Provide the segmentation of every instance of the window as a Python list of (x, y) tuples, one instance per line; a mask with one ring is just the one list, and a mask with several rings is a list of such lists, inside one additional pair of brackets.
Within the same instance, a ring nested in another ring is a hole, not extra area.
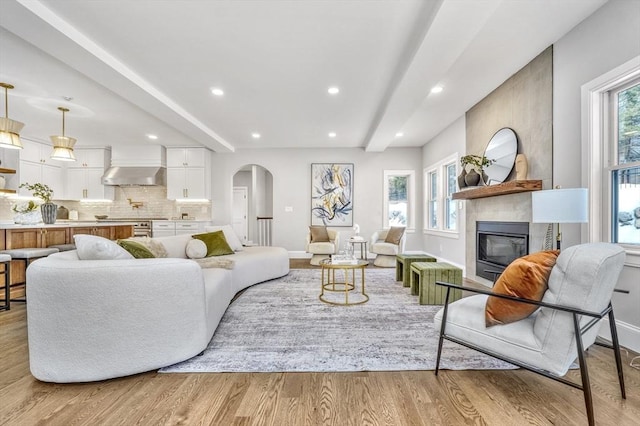
[(457, 236), (458, 227), (457, 218), (457, 202), (452, 198), (457, 188), (457, 169), (458, 155), (455, 154), (425, 169), (424, 173), (426, 206), (425, 211), (425, 232), (432, 233)]
[(611, 164), (609, 168), (611, 187), (611, 212), (612, 242), (640, 245), (640, 78), (610, 91), (610, 98), (609, 103), (613, 119), (611, 145)]
[(384, 212), (386, 212), (384, 220), (383, 227), (387, 228), (391, 226), (404, 226), (408, 229), (415, 229), (414, 220), (414, 176), (415, 174), (413, 170), (386, 170), (384, 173)]
[(438, 176), (437, 171), (430, 171), (429, 174), (429, 192), (428, 199), (429, 209), (428, 207), (429, 214), (429, 218), (428, 222), (431, 229), (438, 229), (438, 204), (437, 200), (438, 198)]

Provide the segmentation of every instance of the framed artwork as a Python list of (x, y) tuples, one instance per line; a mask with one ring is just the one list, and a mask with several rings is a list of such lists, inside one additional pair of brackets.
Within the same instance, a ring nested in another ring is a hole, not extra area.
[(337, 226), (353, 226), (353, 185), (354, 165), (350, 163), (312, 163), (311, 168), (311, 225)]

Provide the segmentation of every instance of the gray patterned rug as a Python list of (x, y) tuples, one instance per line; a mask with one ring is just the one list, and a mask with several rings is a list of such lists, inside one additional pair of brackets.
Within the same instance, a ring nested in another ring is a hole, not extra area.
[[(164, 373), (205, 372), (312, 372), (434, 370), (438, 336), (433, 324), (433, 318), (440, 306), (419, 305), (416, 296), (411, 296), (408, 289), (395, 280), (395, 269), (366, 269), (366, 289), (370, 299), (368, 303), (351, 306), (334, 306), (319, 301), (320, 270), (292, 270), (287, 276), (249, 288), (230, 305), (204, 354), (160, 370)], [(442, 369), (497, 369), (514, 368), (511, 365), (450, 342), (445, 342), (441, 364)], [(350, 301), (358, 301), (353, 291)], [(345, 296), (332, 293), (333, 297)]]

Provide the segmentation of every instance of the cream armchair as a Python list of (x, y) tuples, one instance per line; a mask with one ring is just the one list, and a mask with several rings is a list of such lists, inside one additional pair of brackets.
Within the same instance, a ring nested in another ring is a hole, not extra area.
[(337, 254), (340, 246), (340, 232), (335, 230), (327, 229), (330, 241), (328, 242), (311, 242), (311, 232), (308, 233), (306, 239), (306, 252), (310, 253), (313, 255), (309, 264), (318, 266), (322, 260), (330, 257), (330, 255)]
[(376, 257), (374, 261), (374, 266), (385, 267), (395, 267), (396, 263), (396, 255), (404, 252), (406, 236), (406, 232), (402, 234), (399, 244), (390, 243), (385, 241), (390, 230), (386, 229), (374, 232), (371, 237), (370, 248), (370, 252), (376, 254)]
[[(602, 319), (608, 317), (612, 344), (599, 344), (613, 349), (617, 368), (622, 398), (626, 398), (620, 352), (611, 300), (613, 292), (625, 260), (625, 251), (617, 245), (605, 243), (590, 243), (570, 247), (562, 251), (551, 271), (548, 281), (548, 288), (543, 294), (542, 301), (520, 298), (485, 290), (448, 283), (436, 283), (445, 287), (447, 298), (453, 293), (452, 289), (463, 289), (477, 294), (450, 303), (446, 301), (445, 305), (436, 315), (434, 320), (436, 329), (441, 329), (435, 370), (438, 374), (444, 338), (582, 390), (584, 394), (588, 424), (595, 424), (585, 351), (595, 342)], [(511, 300), (536, 306), (537, 310), (523, 319), (509, 323), (486, 327), (485, 308), (489, 294), (500, 299), (493, 300)], [(576, 357), (580, 368), (581, 385), (564, 377)]]

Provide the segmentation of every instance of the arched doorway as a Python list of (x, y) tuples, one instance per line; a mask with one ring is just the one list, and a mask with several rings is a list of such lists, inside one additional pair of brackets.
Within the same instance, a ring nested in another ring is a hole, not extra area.
[(233, 189), (232, 226), (244, 244), (271, 245), (272, 238), (271, 233), (271, 225), (273, 214), (273, 177), (270, 171), (260, 165), (249, 164), (240, 168), (233, 176)]

